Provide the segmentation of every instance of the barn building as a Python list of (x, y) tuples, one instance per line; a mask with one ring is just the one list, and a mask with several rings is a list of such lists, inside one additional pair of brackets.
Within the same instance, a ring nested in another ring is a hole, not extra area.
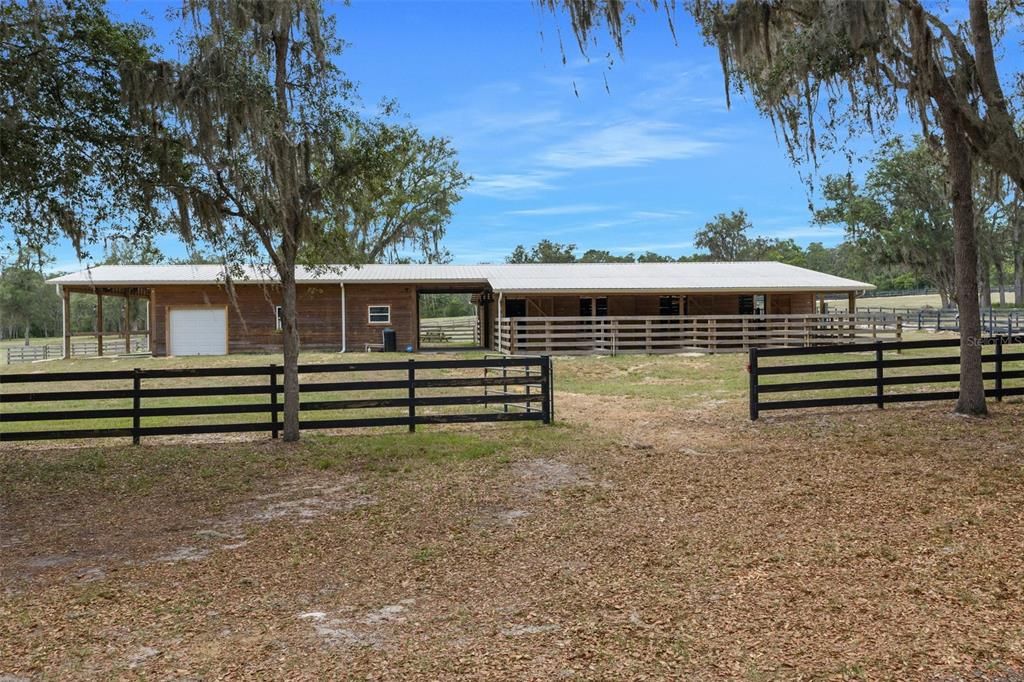
[[(776, 345), (844, 341), (863, 335), (867, 321), (855, 313), (856, 296), (873, 285), (776, 262), (697, 263), (426, 265), (331, 266), (298, 272), (298, 323), (302, 349), (347, 352), (380, 350), (383, 329), (394, 330), (399, 350), (422, 348), (420, 296), (435, 293), (469, 293), (476, 312), (473, 338), (477, 347), (509, 353), (679, 352), (690, 349), (714, 351), (739, 350), (755, 345)], [(278, 351), (281, 347), (280, 290), (266, 273), (253, 267), (229, 277), (220, 265), (102, 265), (53, 279), (65, 304), (65, 357), (72, 357), (71, 338), (85, 335), (96, 338), (99, 354), (113, 336), (115, 349), (129, 351), (142, 346), (155, 356)], [(69, 325), (71, 296), (96, 296), (98, 321), (91, 330), (72, 330)], [(103, 327), (103, 301), (112, 298), (124, 309), (124, 319), (117, 332)], [(841, 300), (843, 313), (830, 312), (829, 301)]]

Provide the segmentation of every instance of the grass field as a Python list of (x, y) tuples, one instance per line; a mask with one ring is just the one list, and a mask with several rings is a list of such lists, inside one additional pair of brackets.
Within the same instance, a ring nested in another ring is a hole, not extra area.
[[(753, 424), (746, 419), (745, 356), (721, 355), (558, 359), (555, 366), (557, 424), (427, 428), (415, 433), (306, 434), (298, 445), (245, 436), (155, 440), (144, 446), (34, 444), (0, 449), (0, 584), (0, 676), (58, 679), (132, 678), (415, 679), (1020, 679), (1024, 672), (1024, 401), (994, 403), (990, 419), (955, 418), (947, 404), (772, 413)], [(233, 356), (198, 360), (150, 359), (147, 365), (269, 363), (269, 357)], [(39, 370), (134, 366), (138, 361), (81, 360), (33, 366)]]

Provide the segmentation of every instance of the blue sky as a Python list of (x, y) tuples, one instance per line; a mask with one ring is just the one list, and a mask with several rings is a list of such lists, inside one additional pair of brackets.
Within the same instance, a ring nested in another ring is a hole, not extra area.
[[(693, 234), (717, 213), (746, 208), (758, 234), (835, 244), (842, 240), (842, 229), (811, 226), (806, 187), (788, 160), (770, 125), (743, 97), (734, 97), (732, 109), (727, 111), (716, 50), (703, 45), (687, 15), (679, 12), (677, 46), (662, 15), (643, 15), (610, 69), (602, 48), (583, 58), (567, 25), (524, 0), (484, 1), (431, 1), (353, 0), (351, 6), (332, 5), (340, 36), (350, 44), (339, 64), (359, 86), (363, 101), (370, 105), (387, 96), (397, 99), (405, 115), (424, 132), (452, 138), (464, 170), (476, 178), (457, 208), (444, 243), (458, 262), (499, 262), (519, 243), (530, 245), (544, 238), (622, 253), (651, 250), (675, 256), (693, 252)], [(157, 38), (175, 56), (169, 40), (175, 26), (164, 19), (168, 2), (112, 2), (109, 10), (121, 19), (140, 19), (155, 26)], [(54, 251), (59, 269), (80, 268), (69, 244)], [(159, 242), (169, 256), (182, 256), (185, 250), (171, 237)], [(560, 26), (568, 64), (563, 63), (557, 30)]]

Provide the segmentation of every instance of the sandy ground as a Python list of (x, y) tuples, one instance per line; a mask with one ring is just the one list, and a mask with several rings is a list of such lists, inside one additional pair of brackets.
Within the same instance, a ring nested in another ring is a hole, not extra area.
[[(820, 679), (1021, 680), (1024, 665), (1024, 403), (1000, 405), (986, 421), (952, 417), (944, 406), (811, 412), (746, 421), (741, 400), (712, 400), (682, 408), (666, 400), (559, 393), (559, 426), (472, 432), (494, 443), (491, 454), (464, 460), (346, 458), (322, 470), (287, 447), (266, 442), (197, 443), (177, 457), (151, 447), (123, 451), (124, 461), (92, 460), (84, 452), (3, 450), (0, 551), (0, 679)], [(332, 440), (319, 438), (315, 447), (329, 454)], [(74, 467), (51, 468), (73, 455)]]

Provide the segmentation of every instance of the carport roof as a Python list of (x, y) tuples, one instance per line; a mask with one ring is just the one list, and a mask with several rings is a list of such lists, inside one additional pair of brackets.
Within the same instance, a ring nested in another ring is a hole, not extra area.
[[(297, 269), (298, 283), (388, 283), (442, 285), (447, 284), (479, 284), (504, 293), (673, 292), (752, 292), (797, 291), (836, 292), (874, 289), (874, 285), (781, 263), (760, 261), (756, 262), (704, 262), (670, 263), (436, 265), (432, 264), (378, 264), (358, 266), (337, 265)], [(92, 287), (217, 284), (226, 280), (225, 267), (218, 265), (101, 265), (49, 280), (58, 285)], [(270, 283), (277, 280), (271, 268), (248, 266), (230, 274), (235, 283)]]

